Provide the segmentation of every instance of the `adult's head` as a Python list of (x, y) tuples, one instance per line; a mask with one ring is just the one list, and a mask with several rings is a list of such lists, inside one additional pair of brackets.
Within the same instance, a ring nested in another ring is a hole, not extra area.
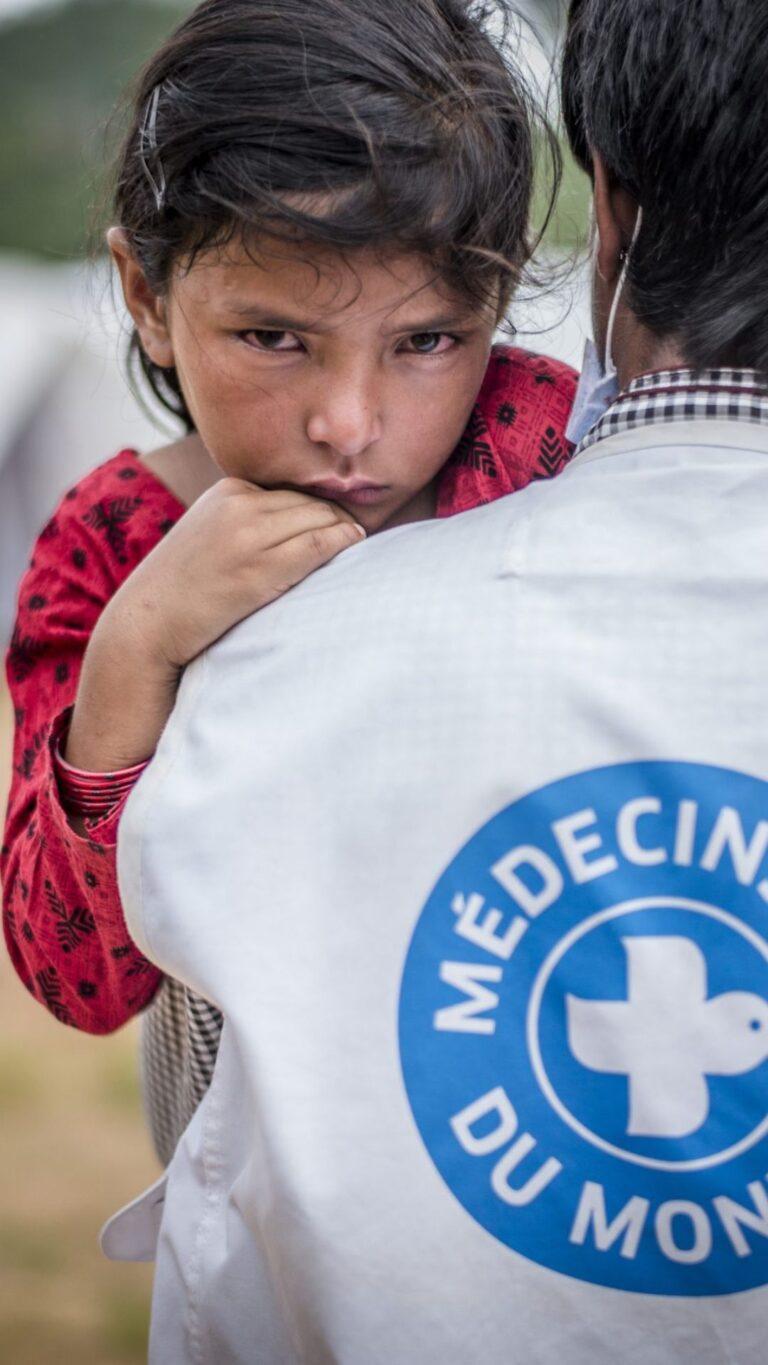
[(394, 489), (387, 516), (428, 483), (457, 445), (482, 381), (495, 326), (530, 255), (529, 216), (534, 164), (534, 119), (527, 94), (490, 20), (506, 12), (503, 0), (203, 0), (148, 63), (139, 81), (130, 125), (117, 165), (110, 243), (135, 325), (131, 353), (157, 397), (197, 433), (222, 471), (272, 486), (361, 471), (354, 462), (374, 446), (383, 460), (365, 476)]
[(563, 74), (563, 100), (567, 131), (577, 159), (593, 179), (599, 244), (595, 290), (596, 341), (604, 341), (607, 315), (625, 253), (630, 244), (639, 206), (643, 214), (640, 234), (631, 255), (622, 321), (617, 330), (614, 352), (622, 380), (661, 363), (687, 363), (697, 367), (738, 366), (768, 368), (768, 2), (753, 0), (571, 0)]

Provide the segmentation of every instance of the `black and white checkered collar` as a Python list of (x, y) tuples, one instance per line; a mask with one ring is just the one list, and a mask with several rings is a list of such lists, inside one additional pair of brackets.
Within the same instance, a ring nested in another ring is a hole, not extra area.
[(575, 456), (603, 439), (651, 424), (708, 419), (731, 420), (768, 424), (768, 385), (757, 370), (725, 368), (700, 370), (683, 368), (643, 374), (632, 380), (578, 446)]

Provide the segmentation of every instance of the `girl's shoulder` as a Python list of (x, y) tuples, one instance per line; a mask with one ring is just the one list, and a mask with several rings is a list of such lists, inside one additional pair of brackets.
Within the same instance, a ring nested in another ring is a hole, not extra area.
[(117, 512), (127, 521), (127, 514), (143, 506), (154, 511), (158, 508), (172, 512), (177, 518), (186, 510), (181, 500), (134, 448), (125, 448), (87, 472), (63, 494), (51, 518), (55, 523), (73, 519), (81, 520), (86, 512), (91, 512), (99, 504), (106, 503), (110, 508), (115, 502)]
[(531, 458), (535, 455), (544, 457), (541, 469), (542, 475), (556, 470), (548, 468), (547, 461), (566, 453), (566, 429), (576, 393), (578, 374), (572, 367), (554, 358), (510, 346), (495, 346), (493, 350), (477, 402), (477, 407), (501, 453)]
[(36, 540), (30, 568), (39, 567), (42, 561), (54, 566), (67, 559), (75, 569), (84, 567), (86, 556), (97, 559), (100, 574), (113, 581), (121, 581), (182, 516), (185, 510), (183, 505), (142, 460), (134, 448), (125, 448), (87, 473), (65, 492)]
[(500, 345), (494, 347), (468, 426), (441, 478), (437, 514), (442, 517), (491, 501), (527, 486), (533, 481), (553, 477), (568, 463), (574, 447), (566, 438), (566, 429), (576, 392), (578, 373), (564, 362), (515, 347)]
[(549, 392), (549, 404), (559, 411), (561, 406), (558, 400), (562, 398), (569, 409), (573, 402), (578, 382), (578, 373), (573, 367), (564, 362), (552, 357), (505, 344), (498, 344), (493, 347), (479, 399), (493, 394), (514, 396)]

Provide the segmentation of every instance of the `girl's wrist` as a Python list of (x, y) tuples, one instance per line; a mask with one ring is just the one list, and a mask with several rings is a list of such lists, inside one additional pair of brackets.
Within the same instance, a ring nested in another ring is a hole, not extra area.
[(149, 761), (174, 706), (181, 670), (173, 670), (149, 657), (139, 645), (133, 646), (129, 637), (118, 641), (105, 632), (97, 635), (98, 626), (86, 650), (75, 703), (66, 739), (61, 742), (62, 761), (82, 774), (121, 774)]
[(118, 659), (128, 655), (144, 673), (159, 683), (177, 685), (183, 666), (170, 659), (167, 648), (168, 631), (147, 602), (141, 600), (135, 601), (138, 570), (124, 583), (107, 605), (97, 623), (88, 647), (93, 654), (98, 650), (104, 659)]
[(122, 799), (129, 794), (148, 764), (149, 759), (121, 770), (106, 773), (83, 770), (75, 767), (67, 762), (62, 753), (62, 738), (54, 744), (54, 764), (62, 803), (69, 813), (91, 818), (99, 818), (108, 815)]

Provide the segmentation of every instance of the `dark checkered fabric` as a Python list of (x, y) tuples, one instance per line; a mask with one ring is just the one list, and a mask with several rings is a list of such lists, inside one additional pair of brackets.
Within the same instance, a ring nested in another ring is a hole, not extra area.
[(174, 979), (166, 977), (141, 1019), (140, 1077), (144, 1110), (156, 1152), (163, 1165), (168, 1165), (178, 1141), (210, 1084), (217, 1056), (223, 1022), (222, 1014), (211, 1004)]
[(768, 386), (755, 370), (722, 368), (695, 371), (689, 368), (651, 373), (633, 379), (577, 447), (575, 456), (604, 439), (650, 424), (709, 419), (745, 421), (755, 423), (768, 423)]

